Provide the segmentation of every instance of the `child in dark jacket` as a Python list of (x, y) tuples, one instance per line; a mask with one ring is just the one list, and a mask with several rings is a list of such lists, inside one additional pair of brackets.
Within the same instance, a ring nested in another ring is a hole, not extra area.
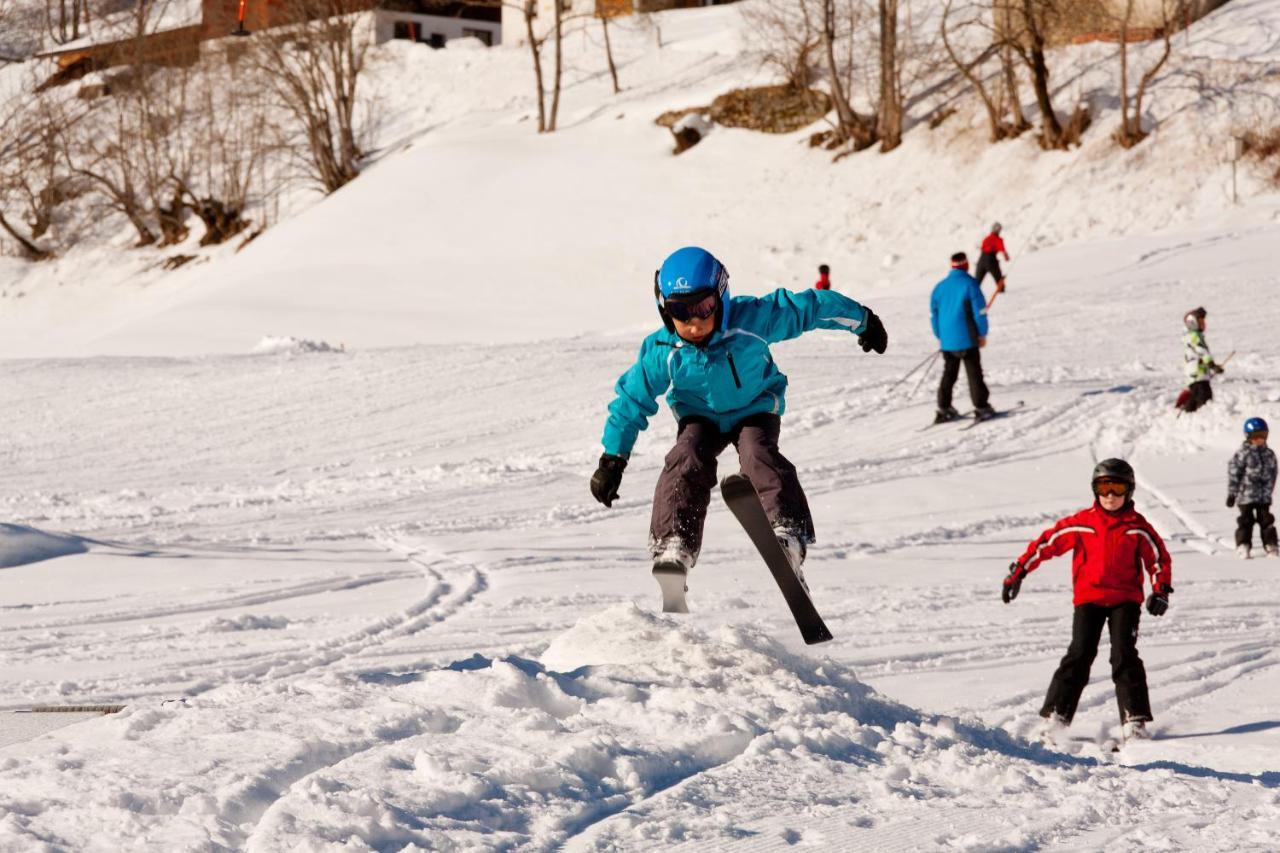
[(1017, 596), (1023, 579), (1046, 559), (1073, 551), (1073, 602), (1075, 607), (1072, 642), (1053, 676), (1040, 715), (1047, 719), (1046, 735), (1071, 723), (1095, 658), (1103, 625), (1110, 625), (1112, 674), (1125, 738), (1147, 736), (1145, 722), (1152, 720), (1145, 669), (1136, 649), (1145, 573), (1151, 575), (1152, 593), (1146, 600), (1147, 611), (1155, 617), (1166, 613), (1171, 586), (1171, 560), (1160, 536), (1132, 505), (1136, 479), (1132, 467), (1122, 459), (1108, 459), (1096, 464), (1091, 484), (1096, 498), (1092, 507), (1063, 519), (1040, 535), (1011, 566), (1003, 583), (1002, 598), (1007, 604)]
[(1264, 418), (1252, 417), (1244, 423), (1245, 441), (1229, 462), (1227, 507), (1238, 507), (1239, 515), (1235, 539), (1237, 556), (1248, 560), (1251, 555), (1253, 526), (1258, 524), (1263, 545), (1268, 556), (1280, 557), (1275, 519), (1271, 511), (1272, 497), (1277, 477), (1277, 461), (1275, 453), (1267, 446), (1268, 426)]

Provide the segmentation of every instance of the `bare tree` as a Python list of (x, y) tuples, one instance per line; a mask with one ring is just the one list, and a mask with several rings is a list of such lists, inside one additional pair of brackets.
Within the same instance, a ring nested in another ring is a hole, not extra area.
[(898, 0), (879, 0), (879, 62), (880, 76), (877, 133), (881, 140), (881, 150), (887, 152), (899, 146), (902, 138), (904, 117), (899, 69), (898, 26)]
[(546, 132), (555, 132), (557, 125), (559, 104), (562, 85), (563, 61), (564, 0), (553, 0), (554, 16), (554, 61), (552, 102)]
[[(939, 31), (941, 43), (950, 60), (979, 96), (987, 115), (991, 142), (1017, 136), (1028, 128), (1019, 103), (1016, 85), (1016, 70), (1012, 64), (1012, 50), (1007, 41), (1007, 36), (995, 26), (992, 3), (988, 0), (972, 2), (945, 0)], [(992, 96), (981, 68), (995, 54), (1000, 54), (1000, 77), (998, 83), (1004, 88), (1000, 96)], [(960, 55), (961, 45), (956, 42), (956, 36), (962, 41), (980, 46), (983, 50), (971, 59)], [(1006, 108), (1011, 115), (1006, 118)]]
[(1140, 142), (1148, 135), (1142, 126), (1142, 102), (1149, 85), (1170, 57), (1172, 46), (1172, 35), (1179, 21), (1183, 20), (1187, 10), (1187, 0), (1159, 0), (1161, 19), (1159, 30), (1162, 40), (1162, 49), (1158, 58), (1142, 74), (1136, 92), (1131, 100), (1129, 90), (1129, 78), (1128, 45), (1135, 4), (1134, 0), (1125, 0), (1125, 5), (1119, 21), (1119, 53), (1121, 124), (1115, 135), (1116, 140), (1122, 147), (1129, 148)]
[(65, 44), (80, 38), (82, 34), (82, 25), (87, 25), (90, 20), (90, 9), (88, 0), (56, 0), (56, 9), (54, 0), (45, 0), (45, 22), (49, 36), (56, 44)]
[(303, 153), (300, 159), (306, 175), (327, 194), (336, 191), (358, 175), (367, 128), (374, 117), (367, 114), (368, 102), (362, 98), (360, 85), (372, 36), (368, 23), (357, 14), (367, 7), (361, 0), (289, 0), (279, 6), (286, 19), (296, 22), (254, 34), (254, 49), (247, 54), (249, 63), (260, 72), (260, 77), (290, 120), (291, 129), (301, 140), (294, 148)]
[(616, 14), (612, 4), (607, 0), (596, 0), (596, 13), (601, 22), (607, 62), (614, 94), (620, 94), (620, 89), (617, 70), (613, 55), (609, 31), (609, 20), (612, 15)]
[(59, 194), (63, 189), (64, 173), (51, 153), (54, 149), (49, 143), (49, 128), (42, 110), (28, 108), (23, 99), (0, 96), (0, 227), (17, 245), (22, 255), (29, 260), (43, 260), (53, 256), (53, 251), (38, 244), (51, 225), (54, 211), (62, 199)]
[[(850, 103), (850, 62), (846, 61), (843, 69), (837, 58), (837, 41), (848, 36), (842, 36), (839, 25), (842, 16), (838, 15), (836, 0), (822, 0), (821, 19), (821, 40), (826, 61), (832, 98), (837, 114), (836, 139), (842, 142), (849, 141), (856, 151), (874, 144), (878, 128), (871, 118), (857, 113)], [(856, 30), (856, 19), (851, 19), (846, 33)], [(846, 10), (852, 15), (856, 14), (857, 6), (849, 5)]]
[(1048, 30), (1059, 15), (1058, 0), (1002, 0), (1008, 43), (1030, 70), (1033, 87), (1041, 117), (1041, 146), (1046, 149), (1064, 148), (1069, 142), (1053, 107), (1049, 84), (1050, 73), (1045, 54)]
[[(748, 38), (759, 54), (763, 65), (774, 68), (782, 75), (786, 84), (795, 90), (807, 90), (813, 83), (819, 50), (824, 46), (824, 34), (819, 23), (826, 11), (828, 3), (834, 4), (835, 0), (779, 0), (775, 2), (745, 7), (743, 14), (750, 28)], [(818, 2), (825, 8), (820, 12), (815, 12)]]
[(201, 66), (186, 131), (196, 143), (192, 150), (192, 161), (185, 176), (173, 175), (177, 191), (205, 226), (200, 245), (220, 243), (249, 227), (246, 211), (255, 198), (255, 190), (261, 195), (269, 156), (281, 150), (279, 131), (269, 120), (265, 103), (251, 69), (214, 60)]

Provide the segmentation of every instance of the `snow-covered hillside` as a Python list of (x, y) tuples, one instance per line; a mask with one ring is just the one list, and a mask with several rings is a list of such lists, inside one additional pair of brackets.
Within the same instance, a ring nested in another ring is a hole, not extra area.
[[(234, 254), (170, 275), (103, 267), (110, 253), (2, 268), (27, 296), (4, 301), (0, 406), (0, 849), (695, 850), (1274, 850), (1280, 834), (1279, 560), (1235, 560), (1224, 470), (1249, 415), (1280, 422), (1280, 285), (1271, 202), (1250, 182), (1248, 204), (1229, 209), (1223, 166), (1190, 167), (1234, 107), (1168, 82), (1152, 110), (1184, 111), (1130, 154), (1114, 154), (1101, 126), (1078, 153), (1041, 155), (1027, 139), (988, 149), (978, 127), (915, 128), (900, 151), (830, 161), (800, 141), (719, 129), (679, 159), (650, 119), (661, 109), (700, 102), (753, 74), (725, 7), (672, 14), (660, 53), (640, 32), (622, 36), (624, 94), (615, 100), (579, 53), (563, 131), (539, 138), (528, 129), (523, 54), (388, 46), (380, 58), (430, 97), (399, 113), (377, 165), (353, 184)], [(675, 245), (702, 241), (726, 262), (738, 293), (809, 283), (818, 262), (831, 262), (837, 288), (875, 308), (891, 334), (885, 356), (863, 355), (849, 335), (820, 332), (773, 348), (791, 382), (781, 445), (800, 470), (819, 531), (805, 571), (835, 640), (807, 648), (747, 539), (716, 497), (686, 616), (661, 615), (645, 549), (650, 496), (674, 432), (665, 407), (641, 436), (612, 510), (587, 494), (612, 385), (654, 324), (651, 269)], [(1169, 614), (1142, 618), (1140, 648), (1150, 680), (1156, 739), (1109, 751), (1119, 719), (1103, 652), (1069, 737), (1047, 748), (1035, 736), (1044, 689), (1071, 636), (1070, 566), (1064, 557), (1032, 574), (1011, 606), (998, 600), (1005, 568), (1046, 525), (1087, 503), (1093, 460), (1116, 453), (1138, 468), (1137, 506), (1165, 537), (1175, 564)], [(975, 429), (931, 428), (935, 374), (898, 381), (932, 351), (926, 296), (953, 248), (971, 248), (990, 218), (1003, 218), (1014, 260), (983, 357), (996, 406), (1024, 406)], [(1255, 28), (1277, 17), (1267, 3), (1234, 0), (1191, 34), (1204, 63), (1273, 62)], [(1182, 384), (1181, 315), (1204, 304), (1215, 353), (1235, 353), (1205, 410), (1176, 418), (1171, 403)], [(18, 713), (38, 706), (125, 705), (117, 714)], [(76, 278), (93, 271), (119, 277), (97, 289)]]
[[(164, 251), (132, 251), (125, 222), (115, 249), (79, 250), (51, 264), (0, 263), (0, 355), (152, 354), (249, 351), (263, 335), (291, 335), (364, 347), (448, 341), (522, 341), (647, 324), (650, 306), (642, 285), (669, 247), (690, 243), (713, 245), (729, 262), (740, 289), (759, 293), (778, 285), (808, 285), (819, 262), (831, 263), (838, 286), (892, 290), (925, 286), (950, 251), (973, 247), (991, 220), (1003, 221), (1016, 257), (1067, 241), (1155, 232), (1180, 225), (1273, 222), (1280, 204), (1263, 171), (1243, 164), (1238, 185), (1249, 206), (1232, 207), (1230, 167), (1223, 159), (1233, 132), (1276, 123), (1272, 71), (1280, 50), (1267, 34), (1280, 28), (1280, 11), (1266, 0), (1234, 0), (1178, 38), (1177, 50), (1147, 98), (1153, 137), (1127, 152), (1109, 138), (1117, 125), (1115, 45), (1073, 47), (1053, 57), (1059, 108), (1089, 102), (1097, 117), (1080, 150), (1045, 154), (1030, 135), (998, 145), (988, 144), (980, 106), (949, 68), (912, 100), (905, 144), (887, 156), (871, 150), (832, 164), (830, 153), (805, 147), (809, 129), (778, 137), (722, 127), (681, 158), (670, 156), (671, 137), (652, 120), (665, 110), (704, 104), (733, 87), (772, 81), (751, 49), (742, 15), (751, 3), (667, 13), (661, 50), (637, 20), (615, 27), (623, 94), (612, 95), (598, 31), (577, 32), (567, 41), (569, 68), (559, 132), (537, 136), (529, 56), (522, 49), (447, 49), (394, 41), (375, 50), (370, 84), (385, 112), (373, 164), (360, 180), (274, 228), (241, 252), (196, 249), (197, 226), (189, 243)], [(578, 299), (585, 286), (596, 296), (582, 312), (541, 312), (540, 304)], [(460, 290), (479, 285), (489, 294), (482, 324)], [(203, 259), (167, 274), (160, 267), (167, 255), (196, 252)], [(944, 106), (960, 110), (934, 131), (924, 122)], [(1135, 69), (1155, 51), (1153, 44), (1132, 49)]]

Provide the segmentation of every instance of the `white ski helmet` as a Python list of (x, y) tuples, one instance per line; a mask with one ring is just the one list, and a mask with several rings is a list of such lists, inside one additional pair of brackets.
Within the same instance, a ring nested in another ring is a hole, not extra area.
[(1188, 312), (1184, 317), (1184, 324), (1189, 331), (1199, 331), (1203, 330), (1203, 322), (1207, 314), (1206, 310), (1202, 307), (1198, 307)]

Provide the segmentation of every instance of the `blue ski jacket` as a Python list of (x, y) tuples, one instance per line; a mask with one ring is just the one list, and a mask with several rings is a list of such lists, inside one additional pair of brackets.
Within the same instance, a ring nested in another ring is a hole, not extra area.
[(702, 347), (690, 343), (664, 328), (649, 335), (642, 343), (636, 363), (618, 379), (602, 439), (605, 453), (628, 457), (639, 433), (658, 410), (657, 398), (669, 389), (666, 400), (676, 420), (695, 415), (712, 420), (722, 432), (728, 432), (741, 420), (755, 413), (784, 414), (787, 377), (776, 368), (768, 344), (791, 339), (813, 329), (833, 329), (859, 334), (865, 330), (867, 311), (861, 304), (834, 291), (806, 290), (798, 293), (780, 289), (764, 297), (734, 296), (726, 306), (727, 320)]
[(946, 352), (955, 352), (969, 349), (978, 345), (977, 338), (987, 336), (988, 324), (985, 310), (986, 304), (976, 279), (963, 269), (954, 269), (937, 284), (932, 292), (930, 307), (933, 334), (940, 342), (940, 349)]

